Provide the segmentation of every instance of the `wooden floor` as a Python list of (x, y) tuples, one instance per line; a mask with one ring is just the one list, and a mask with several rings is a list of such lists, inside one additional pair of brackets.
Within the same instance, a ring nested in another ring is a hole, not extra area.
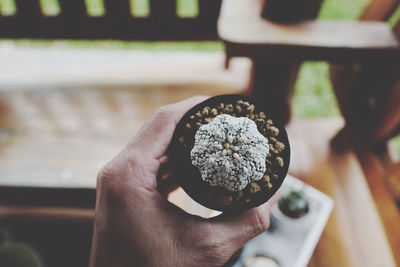
[[(212, 95), (241, 91), (240, 87), (211, 86), (206, 83), (193, 81), (179, 84), (157, 85), (145, 84), (137, 85), (101, 86), (35, 87), (24, 89), (0, 91), (0, 185), (11, 185), (57, 187), (71, 187), (94, 188), (97, 171), (116, 154), (160, 105), (171, 103), (198, 94)], [(393, 209), (388, 199), (381, 201), (384, 188), (379, 186), (380, 173), (365, 175), (362, 166), (371, 166), (370, 157), (358, 160), (359, 155), (351, 151), (338, 154), (331, 150), (329, 141), (341, 127), (343, 123), (340, 118), (322, 118), (310, 120), (294, 120), (289, 124), (288, 131), (292, 149), (290, 173), (331, 196), (335, 201), (335, 207), (311, 261), (309, 266), (380, 266), (384, 267), (400, 265), (399, 250), (400, 233), (397, 229), (400, 224), (397, 210)], [(92, 209), (81, 210), (40, 207), (9, 207), (2, 205), (0, 209), (0, 218), (32, 216), (47, 218), (53, 216), (59, 219), (72, 218), (88, 221), (93, 219)]]
[[(340, 153), (336, 153), (330, 148), (329, 141), (342, 126), (342, 122), (337, 119), (319, 119), (306, 121), (293, 121), (289, 126), (288, 130), (293, 150), (290, 172), (306, 182), (333, 197), (335, 203), (335, 207), (311, 261), (309, 266), (395, 266), (399, 259), (396, 250), (391, 253), (391, 249), (398, 249), (398, 241), (390, 243), (386, 236), (395, 235), (395, 240), (400, 240), (400, 236), (395, 227), (385, 228), (382, 222), (381, 208), (385, 209), (385, 207), (377, 206), (374, 197), (380, 198), (385, 195), (381, 194), (373, 196), (371, 192), (376, 192), (376, 188), (370, 189), (367, 181), (356, 154), (352, 151)], [(400, 223), (397, 210), (392, 210), (390, 216)], [(385, 232), (389, 229), (396, 232)], [(379, 180), (381, 176), (373, 178)]]

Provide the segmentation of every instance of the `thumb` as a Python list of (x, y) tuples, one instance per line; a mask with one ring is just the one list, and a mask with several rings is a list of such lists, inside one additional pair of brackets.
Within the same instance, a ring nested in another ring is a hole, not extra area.
[(214, 233), (214, 236), (218, 236), (233, 246), (239, 249), (241, 247), (247, 242), (267, 230), (270, 223), (270, 212), (271, 208), (277, 201), (281, 192), (279, 190), (270, 200), (262, 205), (240, 213), (224, 213), (209, 220), (212, 224), (211, 228)]

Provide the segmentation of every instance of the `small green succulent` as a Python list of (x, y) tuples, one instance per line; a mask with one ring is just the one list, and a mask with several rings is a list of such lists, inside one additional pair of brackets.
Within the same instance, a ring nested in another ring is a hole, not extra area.
[(280, 198), (278, 202), (278, 206), (281, 211), (287, 216), (293, 218), (299, 218), (305, 215), (309, 210), (309, 204), (305, 195), (302, 191), (297, 191), (293, 190), (283, 194)]

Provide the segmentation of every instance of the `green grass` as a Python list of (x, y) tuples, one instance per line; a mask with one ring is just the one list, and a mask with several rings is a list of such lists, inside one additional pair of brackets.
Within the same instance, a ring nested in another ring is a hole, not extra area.
[(334, 20), (339, 19), (341, 20), (356, 19), (359, 17), (366, 6), (370, 1), (368, 0), (325, 0), (322, 5), (320, 11), (319, 18), (324, 19), (332, 19)]
[(390, 140), (389, 145), (393, 147), (394, 151), (396, 151), (398, 156), (400, 157), (400, 135), (399, 135), (395, 137)]
[(130, 0), (131, 6), (131, 13), (138, 17), (145, 17), (149, 15), (150, 13), (150, 9), (149, 2), (146, 0)]
[(195, 0), (177, 0), (177, 12), (178, 16), (183, 17), (194, 17), (198, 15), (198, 2)]
[(293, 108), (294, 116), (304, 118), (326, 116), (334, 116), (339, 115), (339, 112), (328, 73), (329, 69), (329, 65), (325, 62), (305, 62), (300, 69), (297, 81), (295, 85), (295, 91), (293, 101)]
[(16, 10), (15, 3), (13, 0), (0, 0), (0, 13), (4, 15), (11, 15), (15, 14)]
[(111, 40), (104, 41), (100, 40), (89, 41), (85, 40), (39, 40), (21, 39), (17, 40), (5, 39), (0, 39), (0, 43), (10, 43), (17, 47), (45, 48), (49, 47), (66, 48), (100, 49), (126, 49), (145, 50), (168, 51), (223, 51), (224, 47), (222, 42), (214, 41), (204, 41), (200, 42), (194, 41), (163, 41), (161, 42), (157, 41), (153, 42), (145, 41), (135, 41), (129, 42), (125, 41)]

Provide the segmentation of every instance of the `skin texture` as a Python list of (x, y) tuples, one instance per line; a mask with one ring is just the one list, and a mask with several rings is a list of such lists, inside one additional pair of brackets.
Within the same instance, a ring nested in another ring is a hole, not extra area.
[(222, 266), (239, 249), (248, 241), (266, 230), (269, 226), (269, 217), (270, 209), (277, 199), (277, 194), (268, 202), (256, 208), (243, 212), (232, 214), (225, 213), (211, 219), (206, 219), (188, 214), (168, 201), (167, 196), (176, 186), (172, 179), (173, 175), (168, 167), (168, 159), (166, 152), (176, 125), (185, 112), (198, 103), (204, 101), (206, 97), (198, 96), (173, 104), (161, 107), (122, 151), (99, 172), (97, 183), (97, 197), (95, 213), (95, 223), (90, 260), (90, 267), (149, 266)]

